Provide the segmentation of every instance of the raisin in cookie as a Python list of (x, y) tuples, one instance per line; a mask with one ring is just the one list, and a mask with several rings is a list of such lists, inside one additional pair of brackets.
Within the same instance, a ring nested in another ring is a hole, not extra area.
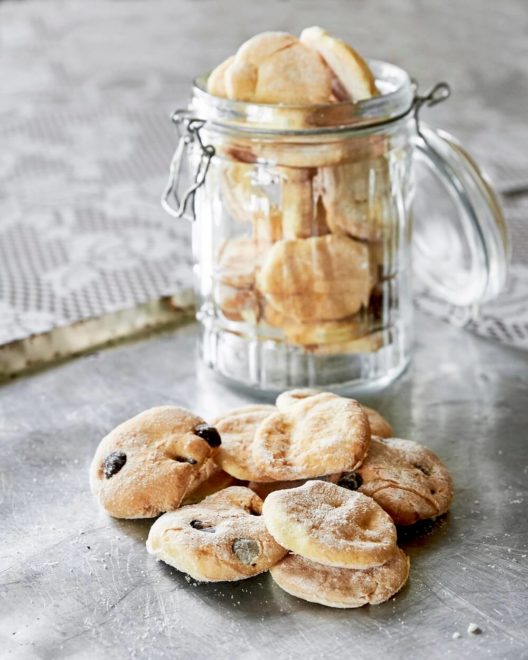
[[(368, 418), (372, 435), (383, 437), (391, 437), (393, 434), (393, 429), (389, 422), (377, 411), (362, 404), (361, 405)], [(287, 409), (290, 405), (308, 397), (321, 393), (317, 390), (308, 388), (300, 388), (298, 389), (288, 390), (280, 394), (276, 401), (276, 407), (281, 411)]]
[(446, 467), (433, 452), (416, 442), (402, 439), (373, 437), (367, 457), (356, 473), (355, 477), (359, 491), (375, 499), (382, 508), (390, 514), (397, 525), (409, 525), (421, 520), (438, 516), (448, 511), (453, 493), (452, 480)]
[(193, 477), (212, 453), (212, 447), (220, 445), (220, 437), (215, 429), (207, 425), (203, 419), (182, 408), (171, 406), (164, 406), (149, 409), (121, 424), (103, 439), (97, 449), (90, 470), (90, 481), (92, 492), (110, 515), (120, 518), (141, 518), (154, 517), (163, 512), (175, 509), (179, 506)]
[(232, 410), (216, 418), (214, 423), (222, 437), (222, 444), (215, 453), (215, 460), (223, 470), (234, 477), (243, 481), (251, 481), (264, 482), (269, 481), (264, 472), (254, 462), (252, 456), (252, 447), (256, 430), (260, 423), (277, 410), (273, 405), (253, 404)]
[[(365, 457), (370, 441), (370, 429), (367, 416), (357, 401), (328, 393), (320, 393), (300, 401), (282, 411), (278, 411), (267, 416), (257, 427), (251, 448), (254, 464), (257, 470), (269, 480), (295, 480), (328, 475), (350, 470), (346, 466), (359, 466)], [(252, 481), (266, 481), (261, 478)]]
[(267, 528), (278, 543), (297, 554), (322, 564), (346, 568), (368, 568), (386, 563), (396, 549), (396, 528), (389, 515), (372, 499), (359, 493), (350, 491), (331, 483), (320, 481), (310, 481), (299, 488), (277, 491), (268, 495), (263, 506), (263, 515)]
[(308, 601), (336, 608), (351, 608), (360, 607), (366, 604), (379, 604), (386, 601), (399, 591), (407, 581), (410, 563), (409, 558), (397, 547), (392, 555), (384, 565), (361, 570), (325, 566), (296, 555), (290, 554), (270, 570), (273, 580), (284, 590), (292, 595)]
[(162, 516), (152, 525), (147, 542), (147, 550), (157, 558), (201, 581), (232, 581), (247, 578), (267, 570), (283, 557), (287, 551), (278, 545), (266, 529), (261, 513), (262, 502), (258, 496), (247, 488), (234, 486), (210, 496), (198, 504), (187, 506)]

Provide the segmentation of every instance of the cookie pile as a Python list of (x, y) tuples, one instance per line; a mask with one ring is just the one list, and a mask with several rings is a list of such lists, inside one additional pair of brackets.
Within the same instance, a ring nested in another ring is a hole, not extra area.
[[(328, 138), (309, 146), (299, 138), (295, 144), (266, 140), (220, 137), (215, 141), (218, 157), (208, 175), (222, 203), (222, 224), (232, 229), (213, 254), (213, 300), (224, 320), (261, 325), (263, 336), (281, 339), (318, 355), (377, 351), (382, 344), (379, 304), (384, 285), (395, 274), (391, 256), (399, 212), (392, 192), (390, 162), (397, 157), (389, 141), (379, 135), (337, 140)], [(379, 95), (375, 79), (365, 60), (349, 45), (316, 26), (305, 29), (299, 37), (281, 32), (266, 32), (252, 37), (208, 76), (207, 92), (230, 100), (274, 105), (273, 114), (279, 123), (275, 128), (311, 129), (329, 111)]]
[(91, 490), (108, 513), (118, 518), (158, 518), (148, 534), (147, 549), (153, 555), (200, 581), (228, 581), (244, 579), (269, 570), (275, 582), (284, 590), (303, 599), (335, 607), (353, 607), (384, 602), (402, 587), (408, 576), (409, 560), (396, 544), (396, 524), (406, 525), (445, 513), (452, 498), (452, 483), (446, 468), (432, 452), (415, 442), (393, 438), (392, 426), (377, 413), (354, 400), (308, 389), (287, 391), (279, 396), (275, 405), (249, 405), (219, 416), (212, 426), (189, 411), (173, 406), (152, 408), (118, 426), (101, 441), (90, 468)]
[(409, 571), (409, 558), (396, 546), (396, 528), (390, 517), (372, 498), (323, 481), (309, 481), (301, 487), (274, 492), (266, 499), (263, 510), (265, 524), (274, 538), (292, 553), (270, 569), (274, 581), (287, 592), (302, 599), (333, 607), (348, 608), (384, 602), (402, 588), (407, 579)]

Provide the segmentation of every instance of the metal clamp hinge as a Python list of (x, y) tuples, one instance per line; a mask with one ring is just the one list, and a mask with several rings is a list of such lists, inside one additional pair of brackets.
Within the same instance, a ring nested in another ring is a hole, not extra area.
[[(198, 189), (204, 184), (211, 160), (215, 154), (215, 148), (211, 145), (205, 145), (199, 132), (206, 122), (202, 120), (191, 117), (187, 111), (177, 110), (172, 116), (172, 120), (177, 126), (180, 136), (179, 141), (170, 165), (168, 182), (162, 195), (161, 204), (165, 211), (173, 217), (177, 218), (186, 217), (194, 221), (196, 217), (195, 210), (195, 196)], [(182, 165), (185, 157), (188, 157), (188, 150), (194, 143), (198, 144), (200, 151), (200, 159), (194, 175), (192, 184), (180, 196), (177, 189), (181, 174)], [(190, 202), (190, 216), (185, 213)]]
[[(422, 107), (425, 106), (431, 107), (448, 99), (451, 94), (451, 88), (447, 82), (440, 82), (436, 84), (423, 95), (419, 95), (416, 91), (413, 103), (412, 110), (416, 124), (417, 133), (425, 140), (420, 128), (420, 121), (419, 114)], [(417, 87), (417, 83), (413, 80), (415, 87)]]

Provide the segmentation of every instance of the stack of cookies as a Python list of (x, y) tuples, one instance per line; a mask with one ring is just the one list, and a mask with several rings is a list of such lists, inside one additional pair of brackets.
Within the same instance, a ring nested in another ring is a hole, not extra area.
[(263, 509), (264, 521), (273, 538), (290, 551), (289, 555), (270, 569), (274, 581), (287, 592), (302, 599), (333, 607), (348, 608), (384, 602), (400, 590), (407, 580), (409, 569), (409, 558), (396, 546), (396, 528), (390, 516), (371, 498), (327, 482), (315, 480), (293, 489), (273, 492), (266, 500)]
[[(213, 257), (213, 303), (225, 321), (259, 324), (262, 336), (282, 340), (316, 354), (352, 353), (379, 350), (382, 341), (379, 298), (389, 295), (391, 279), (395, 273), (392, 256), (397, 235), (399, 204), (392, 192), (391, 178), (401, 175), (400, 167), (391, 172), (391, 165), (407, 158), (387, 138), (377, 134), (337, 140), (331, 137), (315, 142), (297, 137), (291, 143), (283, 138), (258, 140), (223, 135), (214, 140), (218, 158), (213, 161), (208, 177), (221, 204), (215, 206), (214, 214), (223, 229)], [(374, 76), (365, 60), (347, 44), (318, 27), (306, 28), (299, 37), (281, 32), (266, 32), (252, 37), (208, 76), (207, 91), (214, 96), (256, 104), (273, 104), (272, 129), (312, 129), (330, 113), (349, 113), (351, 105), (379, 95)]]
[(391, 425), (377, 413), (354, 400), (312, 390), (294, 390), (280, 394), (275, 405), (254, 405), (236, 409), (218, 418), (212, 425), (183, 408), (168, 406), (150, 409), (117, 427), (101, 441), (92, 463), (90, 476), (93, 493), (110, 515), (122, 518), (152, 518), (162, 514), (150, 529), (146, 549), (155, 556), (200, 581), (229, 581), (243, 579), (270, 570), (276, 583), (290, 593), (304, 599), (335, 607), (352, 607), (385, 601), (402, 587), (408, 576), (409, 560), (396, 544), (396, 524), (406, 525), (447, 512), (452, 495), (451, 479), (445, 467), (433, 453), (415, 442), (393, 438)]

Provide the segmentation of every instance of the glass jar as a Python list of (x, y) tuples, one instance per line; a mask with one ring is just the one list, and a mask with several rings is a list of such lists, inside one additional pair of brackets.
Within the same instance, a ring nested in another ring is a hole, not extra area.
[(418, 123), (418, 111), (423, 102), (432, 105), (448, 95), (448, 85), (440, 84), (427, 97), (419, 97), (406, 71), (387, 63), (370, 61), (381, 95), (362, 102), (305, 107), (250, 104), (213, 97), (206, 92), (206, 75), (196, 80), (188, 110), (175, 112), (174, 119), (183, 129), (162, 203), (172, 215), (192, 218), (197, 315), (202, 327), (201, 353), (206, 364), (231, 382), (260, 390), (280, 391), (290, 387), (311, 386), (349, 392), (382, 387), (397, 377), (409, 363), (412, 339), (412, 267), (434, 292), (456, 305), (472, 307), (496, 295), (506, 280), (508, 244), (504, 220), (493, 191), (473, 161), (452, 137)]

